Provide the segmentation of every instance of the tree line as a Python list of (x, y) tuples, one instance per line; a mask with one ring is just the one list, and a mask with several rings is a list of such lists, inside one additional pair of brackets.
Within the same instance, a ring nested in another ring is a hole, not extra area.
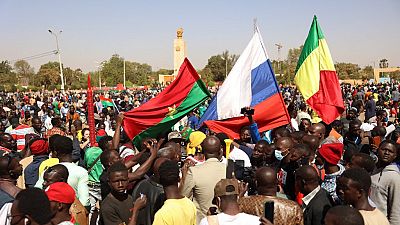
[[(23, 60), (16, 61), (13, 65), (8, 61), (0, 61), (0, 90), (11, 91), (26, 89), (33, 89), (31, 90), (44, 89), (51, 90), (60, 88), (59, 84), (61, 83), (59, 62), (49, 62), (40, 66), (39, 70), (35, 73), (34, 69), (27, 61)], [(124, 64), (125, 62), (126, 86), (129, 87), (157, 84), (159, 74), (172, 74), (174, 70), (162, 69), (154, 72), (149, 64), (130, 61), (126, 60), (117, 54), (113, 54), (108, 60), (102, 62), (98, 70), (90, 72), (92, 75), (92, 85), (97, 86), (101, 85), (111, 87), (115, 86), (119, 83), (123, 83)], [(207, 85), (212, 86), (217, 82), (222, 82), (233, 67), (240, 55), (232, 54), (226, 50), (220, 54), (211, 56), (203, 69), (198, 70), (198, 72)], [(276, 75), (278, 82), (286, 85), (293, 84), (298, 59), (302, 49), (302, 47), (289, 49), (286, 58), (282, 60), (272, 60), (271, 64)], [(339, 79), (359, 79), (366, 80), (373, 79), (373, 66), (367, 66), (362, 68), (357, 64), (345, 62), (336, 62), (335, 66)], [(84, 74), (80, 68), (74, 69), (63, 65), (63, 71), (66, 88), (75, 89), (86, 88), (87, 84), (87, 74)], [(381, 59), (378, 67), (388, 67), (388, 60)], [(400, 79), (400, 72), (390, 74), (390, 78)]]

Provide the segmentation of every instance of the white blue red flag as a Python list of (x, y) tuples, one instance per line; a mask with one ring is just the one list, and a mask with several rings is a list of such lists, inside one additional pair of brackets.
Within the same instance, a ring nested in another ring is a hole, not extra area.
[(253, 117), (257, 124), (260, 132), (272, 129), (290, 123), (290, 119), (272, 69), (270, 61), (265, 49), (259, 30), (257, 27), (254, 35), (234, 66), (210, 104), (206, 111), (200, 120), (200, 124), (204, 123), (211, 130), (218, 133), (221, 132), (225, 133), (232, 138), (238, 138), (241, 127), (249, 125), (249, 121), (240, 112), (243, 107), (249, 106), (254, 107), (255, 113)]

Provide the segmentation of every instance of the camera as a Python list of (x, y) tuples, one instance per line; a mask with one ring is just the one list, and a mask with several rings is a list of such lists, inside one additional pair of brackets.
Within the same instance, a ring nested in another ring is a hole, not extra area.
[(241, 108), (241, 114), (254, 115), (254, 108), (248, 109), (246, 107), (242, 107), (244, 108)]

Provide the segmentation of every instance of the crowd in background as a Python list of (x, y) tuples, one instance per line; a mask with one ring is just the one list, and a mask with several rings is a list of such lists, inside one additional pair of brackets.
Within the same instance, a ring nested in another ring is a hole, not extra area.
[[(291, 120), (290, 124), (260, 133), (251, 113), (244, 113), (250, 123), (240, 129), (240, 138), (230, 142), (227, 134), (214, 132), (198, 123), (207, 108), (207, 102), (189, 114), (167, 132), (163, 132), (158, 138), (144, 138), (138, 146), (134, 146), (123, 130), (124, 113), (140, 106), (156, 96), (163, 88), (130, 91), (100, 91), (95, 93), (93, 106), (94, 110), (96, 143), (91, 143), (88, 125), (87, 95), (85, 91), (49, 92), (32, 92), (0, 93), (0, 224), (102, 224), (109, 225), (120, 224), (231, 225), (235, 224), (338, 225), (400, 225), (400, 162), (399, 158), (400, 128), (398, 124), (400, 94), (398, 83), (385, 84), (341, 85), (345, 110), (342, 116), (330, 124), (325, 124), (307, 105), (295, 87), (280, 86)], [(213, 96), (218, 88), (209, 88)]]

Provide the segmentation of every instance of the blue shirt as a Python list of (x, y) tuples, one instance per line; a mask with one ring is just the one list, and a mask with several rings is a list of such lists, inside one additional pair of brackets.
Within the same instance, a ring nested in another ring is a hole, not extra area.
[(192, 129), (197, 129), (199, 124), (199, 119), (195, 116), (190, 116), (188, 119), (188, 126)]
[(261, 138), (261, 137), (258, 130), (258, 126), (256, 122), (252, 123), (249, 127), (250, 128), (250, 132), (251, 138), (254, 144), (255, 144), (262, 139)]
[(37, 156), (33, 156), (33, 161), (26, 167), (24, 171), (25, 185), (27, 188), (34, 187), (39, 178), (39, 167), (42, 162), (49, 158), (47, 155), (39, 155)]

